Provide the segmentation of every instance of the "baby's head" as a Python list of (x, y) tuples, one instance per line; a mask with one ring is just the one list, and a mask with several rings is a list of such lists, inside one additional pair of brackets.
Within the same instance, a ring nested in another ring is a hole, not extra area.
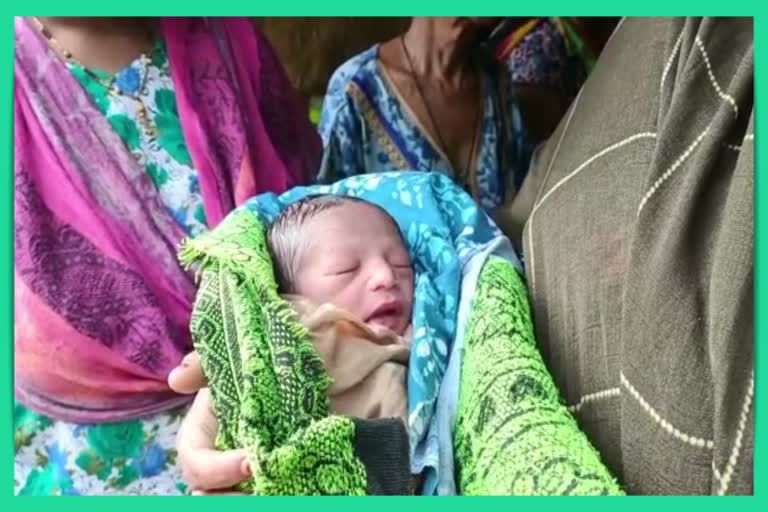
[(399, 231), (393, 219), (379, 207), (356, 198), (325, 195), (307, 198), (287, 207), (269, 228), (268, 238), (281, 291), (302, 296), (318, 304), (330, 303), (360, 317), (364, 322), (386, 327), (398, 334), (403, 334), (410, 323), (414, 289), (414, 276), (409, 255)]

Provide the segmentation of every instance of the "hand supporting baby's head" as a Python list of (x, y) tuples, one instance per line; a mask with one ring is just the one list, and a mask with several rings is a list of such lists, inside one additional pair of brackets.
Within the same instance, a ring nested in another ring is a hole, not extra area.
[(281, 292), (299, 295), (319, 304), (330, 303), (358, 316), (363, 322), (386, 327), (398, 334), (403, 334), (410, 323), (414, 289), (414, 276), (409, 255), (397, 226), (392, 218), (379, 207), (356, 198), (324, 195), (304, 199), (287, 207), (269, 228), (268, 239)]

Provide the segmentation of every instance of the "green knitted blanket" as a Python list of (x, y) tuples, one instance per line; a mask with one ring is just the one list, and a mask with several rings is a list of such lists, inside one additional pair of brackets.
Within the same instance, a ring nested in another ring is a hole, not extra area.
[(457, 424), (454, 438), (458, 489), (464, 495), (620, 495), (622, 491), (568, 410), (560, 401), (560, 395), (540, 356), (534, 337), (525, 284), (509, 262), (492, 256), (485, 264), (479, 278), (465, 341), (461, 372)]
[[(347, 418), (331, 415), (327, 395), (329, 379), (310, 338), (290, 305), (280, 298), (266, 241), (266, 228), (251, 211), (235, 211), (213, 231), (185, 243), (180, 256), (183, 263), (197, 268), (200, 286), (191, 321), (192, 336), (210, 385), (220, 426), (217, 446), (221, 449), (246, 448), (253, 467), (253, 475), (240, 489), (257, 495), (362, 495), (366, 493), (366, 471), (354, 450), (355, 423)], [(463, 355), (457, 425), (455, 436), (457, 479), (461, 494), (519, 495), (524, 494), (617, 494), (621, 491), (563, 404), (535, 346), (525, 286), (511, 264), (492, 256), (481, 272), (471, 311)]]
[(198, 265), (200, 285), (191, 321), (192, 338), (207, 376), (220, 426), (217, 445), (220, 449), (245, 448), (252, 464), (253, 475), (240, 489), (258, 495), (364, 495), (366, 491), (365, 468), (353, 453), (354, 423), (348, 418), (330, 415), (327, 392), (330, 381), (307, 332), (288, 303), (280, 298), (266, 241), (266, 229), (253, 213), (237, 210), (211, 232), (185, 243), (179, 257), (185, 265)]

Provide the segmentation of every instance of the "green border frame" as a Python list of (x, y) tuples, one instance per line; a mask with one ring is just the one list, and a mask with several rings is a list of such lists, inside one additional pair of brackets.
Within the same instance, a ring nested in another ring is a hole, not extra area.
[[(57, 2), (49, 0), (36, 0), (33, 5), (4, 3), (0, 36), (0, 98), (7, 98), (0, 102), (0, 154), (5, 168), (0, 174), (0, 331), (0, 368), (5, 376), (0, 387), (0, 410), (8, 413), (7, 420), (0, 421), (0, 480), (3, 500), (10, 510), (49, 509), (51, 502), (27, 501), (13, 496), (12, 392), (13, 386), (13, 245), (12, 102), (13, 74), (12, 55), (13, 39), (12, 16), (41, 13), (63, 15), (192, 15), (311, 16), (458, 15), (493, 15), (506, 14), (527, 15), (558, 14), (603, 16), (686, 15), (691, 14), (755, 16), (755, 85), (756, 103), (767, 102), (756, 108), (756, 125), (768, 127), (768, 2), (755, 0), (732, 3), (703, 0), (649, 0), (619, 6), (617, 2), (595, 1), (578, 3), (565, 0), (551, 0), (544, 4), (521, 5), (511, 1), (487, 0), (470, 4), (454, 0), (393, 0), (368, 4), (346, 0), (323, 3), (304, 0), (292, 6), (244, 0), (223, 0), (195, 5), (183, 0), (136, 0), (126, 3), (97, 1)], [(700, 497), (635, 497), (622, 500), (619, 508), (629, 510), (646, 510), (649, 506), (670, 509), (696, 508), (717, 510), (734, 507), (740, 510), (766, 508), (758, 504), (768, 498), (768, 375), (768, 349), (757, 342), (768, 335), (768, 320), (761, 314), (767, 314), (768, 272), (755, 271), (756, 373), (755, 413), (756, 423), (754, 497), (730, 497), (715, 501)], [(366, 498), (364, 504), (352, 498), (261, 498), (254, 507), (266, 510), (274, 508), (303, 510), (307, 507), (350, 511), (364, 506), (366, 511), (389, 510), (394, 506), (412, 509), (423, 508), (427, 502), (417, 502), (407, 498)], [(485, 501), (482, 506), (500, 509), (526, 507), (557, 510), (563, 507), (613, 511), (618, 504), (610, 499), (582, 498), (577, 499), (559, 498), (477, 498)], [(768, 245), (768, 179), (755, 172), (755, 261), (765, 261)], [(55, 502), (56, 509), (81, 511), (105, 507), (99, 498), (81, 499), (72, 498)], [(768, 143), (759, 139), (756, 150), (757, 169), (768, 170)], [(441, 508), (458, 510), (479, 505), (462, 501), (470, 498), (448, 498), (439, 503)], [(108, 506), (117, 510), (131, 510), (139, 504), (112, 497)], [(216, 505), (208, 500), (187, 500), (185, 506), (205, 512)], [(140, 506), (158, 510), (165, 505), (156, 500), (172, 498), (152, 497), (142, 501)]]

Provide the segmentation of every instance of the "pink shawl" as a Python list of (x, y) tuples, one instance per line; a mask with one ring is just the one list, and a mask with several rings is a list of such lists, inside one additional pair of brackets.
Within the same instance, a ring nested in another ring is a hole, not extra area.
[[(24, 18), (15, 18), (14, 164), (15, 192), (15, 396), (23, 405), (57, 419), (82, 423), (125, 420), (173, 408), (188, 399), (174, 394), (166, 385), (166, 375), (190, 349), (188, 322), (195, 291), (193, 278), (178, 265), (175, 253), (184, 233), (164, 208), (150, 179), (67, 68)], [(184, 136), (200, 181), (206, 216), (212, 228), (232, 209), (254, 194), (269, 191), (278, 193), (310, 181), (320, 159), (320, 142), (271, 48), (246, 18), (173, 18), (160, 21), (167, 48)]]

